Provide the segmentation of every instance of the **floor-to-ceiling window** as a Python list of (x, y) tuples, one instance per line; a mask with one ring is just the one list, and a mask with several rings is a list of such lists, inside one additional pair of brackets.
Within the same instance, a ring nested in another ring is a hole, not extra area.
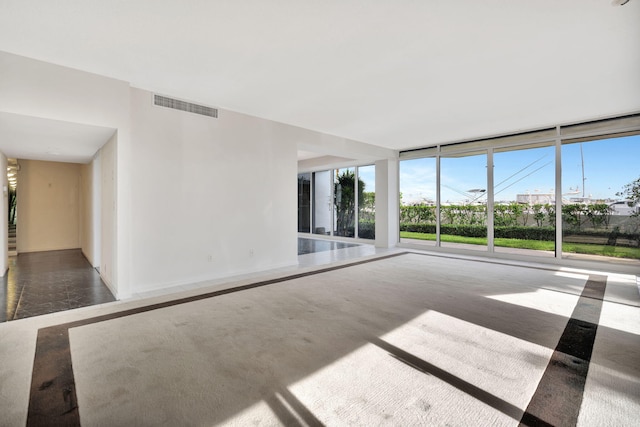
[(357, 168), (358, 184), (358, 226), (357, 237), (365, 239), (375, 239), (375, 165), (362, 166)]
[(400, 153), (400, 229), (401, 243), (427, 242), (431, 245), (541, 256), (570, 257), (600, 256), (640, 260), (640, 162), (640, 114), (573, 125), (557, 126), (536, 131), (474, 141), (439, 145)]
[(298, 174), (298, 232), (304, 232), (309, 233), (311, 230), (311, 173)]
[(555, 256), (555, 147), (551, 141), (546, 143), (496, 149), (493, 156), (494, 188), (494, 247), (496, 252), (523, 253), (530, 255)]
[(437, 197), (436, 166), (436, 159), (432, 157), (426, 157), (401, 161), (399, 166), (400, 174), (400, 233), (401, 241), (409, 242), (417, 240), (429, 245), (434, 245), (436, 241), (436, 201)]
[(311, 233), (320, 235), (368, 239), (375, 239), (375, 165), (370, 165), (303, 173), (298, 173), (298, 231), (302, 233)]
[(638, 246), (640, 227), (640, 206), (630, 193), (626, 191), (629, 185), (640, 178), (640, 135), (592, 140), (581, 139), (564, 141), (562, 147), (562, 237), (563, 257), (582, 257), (593, 255), (627, 258), (640, 258), (640, 250)]
[(335, 169), (334, 190), (334, 236), (355, 237), (356, 190), (356, 183), (355, 168)]
[(486, 250), (487, 240), (487, 156), (485, 152), (472, 152), (468, 153), (449, 154), (440, 158), (440, 230), (441, 246), (453, 246), (476, 250)]
[(313, 173), (313, 234), (329, 235), (332, 229), (333, 215), (333, 198), (332, 194), (333, 181), (331, 171), (322, 171)]

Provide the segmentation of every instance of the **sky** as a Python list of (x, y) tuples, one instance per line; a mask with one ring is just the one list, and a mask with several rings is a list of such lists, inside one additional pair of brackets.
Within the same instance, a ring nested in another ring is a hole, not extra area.
[[(585, 197), (619, 199), (616, 193), (622, 191), (625, 185), (640, 177), (640, 135), (626, 137), (562, 145), (562, 191), (566, 198), (573, 197), (581, 197), (584, 191)], [(555, 186), (555, 147), (543, 147), (532, 149), (494, 153), (494, 175), (495, 201), (514, 201), (517, 194), (551, 194)], [(441, 159), (442, 202), (459, 203), (476, 198), (480, 201), (486, 201), (486, 154), (475, 156)], [(427, 200), (435, 201), (435, 185), (436, 181), (435, 158), (400, 161), (400, 188), (403, 204), (409, 204)], [(584, 164), (584, 180), (581, 172)]]
[(369, 166), (358, 167), (358, 175), (359, 179), (363, 181), (365, 185), (364, 190), (366, 192), (375, 192), (375, 165)]

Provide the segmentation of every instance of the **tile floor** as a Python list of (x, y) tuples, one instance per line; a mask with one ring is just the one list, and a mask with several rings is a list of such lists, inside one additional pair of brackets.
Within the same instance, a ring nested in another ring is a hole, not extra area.
[(9, 269), (2, 281), (0, 287), (0, 304), (3, 308), (0, 312), (0, 322), (3, 322), (67, 310), (92, 305), (115, 301), (114, 297), (101, 279), (98, 273), (83, 256), (80, 250), (64, 250), (21, 254), (9, 259)]
[[(115, 301), (114, 297), (100, 278), (99, 274), (88, 262), (79, 249), (45, 252), (25, 253), (9, 258), (9, 271), (0, 281), (0, 322), (4, 322)], [(300, 267), (318, 265), (370, 255), (385, 251), (376, 250), (372, 245), (348, 243), (307, 238), (298, 238), (299, 263)], [(177, 289), (168, 289), (159, 293), (172, 293)]]
[(356, 244), (333, 241), (321, 240), (306, 238), (298, 238), (298, 255), (302, 255), (319, 252), (328, 251), (353, 247), (360, 246)]

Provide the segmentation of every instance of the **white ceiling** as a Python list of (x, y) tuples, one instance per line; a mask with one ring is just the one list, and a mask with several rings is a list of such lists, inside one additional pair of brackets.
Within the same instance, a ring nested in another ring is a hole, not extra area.
[(97, 151), (114, 134), (115, 129), (45, 119), (0, 112), (0, 151), (10, 158), (54, 161), (76, 163), (88, 163)]
[(0, 0), (0, 50), (129, 81), (136, 87), (394, 149), (412, 148), (435, 143), (527, 130), (544, 126), (640, 111), (640, 0), (631, 0), (627, 5), (614, 7), (609, 0), (456, 0), (452, 1), (380, 0), (246, 0), (242, 1), (114, 0)]

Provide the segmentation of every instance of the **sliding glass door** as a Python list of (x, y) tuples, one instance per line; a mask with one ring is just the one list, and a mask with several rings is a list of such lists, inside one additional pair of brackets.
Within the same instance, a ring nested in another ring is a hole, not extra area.
[(441, 247), (455, 247), (474, 250), (487, 250), (487, 152), (474, 152), (457, 154), (440, 157), (440, 229)]
[(331, 234), (333, 214), (333, 196), (332, 189), (333, 183), (331, 171), (322, 171), (313, 173), (313, 234), (327, 235)]
[(400, 234), (401, 242), (423, 243), (432, 246), (436, 244), (436, 190), (437, 186), (436, 173), (436, 158), (420, 158), (400, 161)]
[(356, 183), (355, 168), (335, 169), (334, 192), (334, 236), (355, 237), (356, 190)]
[(583, 258), (595, 255), (611, 257), (640, 259), (640, 205), (637, 199), (640, 193), (640, 135), (594, 140), (565, 141), (562, 146), (562, 225), (563, 257), (572, 257)]
[(375, 239), (375, 165), (357, 167), (358, 185), (358, 230), (357, 237), (364, 239)]
[(415, 149), (400, 154), (400, 242), (427, 242), (432, 245), (504, 253), (566, 258), (622, 258), (640, 261), (640, 123), (640, 113), (616, 118), (550, 128), (487, 139)]
[(298, 232), (310, 233), (311, 229), (311, 173), (298, 174)]
[(493, 156), (494, 172), (494, 205), (493, 209), (494, 219), (494, 244), (495, 252), (516, 253), (554, 257), (555, 252), (555, 146), (550, 143), (496, 149)]
[(298, 174), (298, 232), (322, 235), (367, 239), (375, 240), (375, 165), (370, 165), (303, 173)]

